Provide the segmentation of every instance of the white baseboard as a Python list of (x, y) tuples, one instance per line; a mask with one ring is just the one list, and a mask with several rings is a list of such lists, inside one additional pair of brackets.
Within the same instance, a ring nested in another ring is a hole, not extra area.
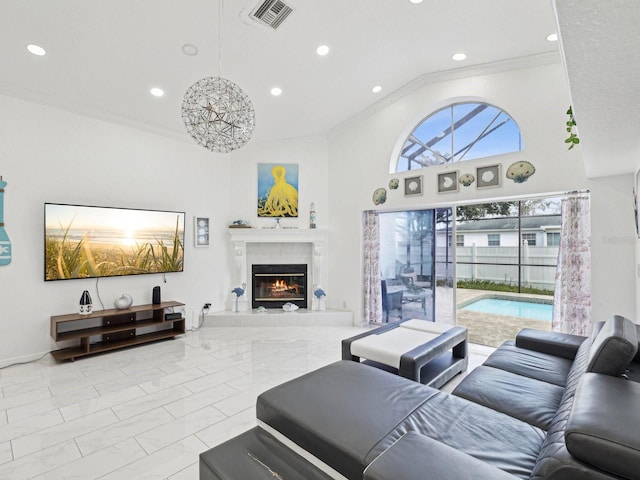
[(349, 311), (333, 310), (318, 311), (305, 309), (300, 309), (294, 312), (286, 312), (276, 309), (270, 309), (263, 313), (259, 313), (254, 310), (241, 312), (230, 312), (228, 311), (208, 313), (204, 318), (203, 326), (214, 327), (263, 327), (278, 326), (282, 327), (307, 326), (353, 326), (353, 313)]

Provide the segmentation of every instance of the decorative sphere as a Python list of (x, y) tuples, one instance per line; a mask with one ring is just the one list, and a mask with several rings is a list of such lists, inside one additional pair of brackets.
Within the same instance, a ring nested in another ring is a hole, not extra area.
[(182, 118), (188, 133), (199, 144), (212, 151), (226, 153), (241, 148), (250, 140), (255, 124), (255, 113), (251, 102), (247, 94), (235, 83), (220, 77), (206, 77), (193, 84), (184, 95), (182, 106)]

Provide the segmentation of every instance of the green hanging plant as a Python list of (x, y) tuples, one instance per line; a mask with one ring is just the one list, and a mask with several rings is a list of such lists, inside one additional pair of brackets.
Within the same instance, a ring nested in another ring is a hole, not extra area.
[(569, 117), (569, 119), (566, 123), (566, 130), (569, 134), (569, 137), (565, 139), (565, 143), (569, 144), (568, 149), (570, 150), (576, 145), (580, 143), (580, 140), (575, 130), (576, 124), (575, 118), (573, 114), (572, 107), (570, 106), (566, 113)]

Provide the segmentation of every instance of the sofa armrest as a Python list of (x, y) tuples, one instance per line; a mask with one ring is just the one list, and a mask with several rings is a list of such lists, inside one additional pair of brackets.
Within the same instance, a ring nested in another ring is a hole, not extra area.
[(516, 480), (517, 477), (424, 435), (413, 432), (408, 432), (389, 448), (374, 460), (364, 471), (364, 480), (412, 480), (424, 478), (455, 480), (467, 480), (471, 477), (475, 480)]
[(638, 478), (638, 465), (640, 465), (640, 438), (637, 433), (640, 429), (640, 412), (638, 408), (640, 401), (640, 384), (632, 381), (601, 374), (587, 372), (583, 376), (577, 388), (565, 432), (566, 448), (574, 457), (588, 464), (622, 478)]
[(519, 347), (569, 359), (574, 359), (579, 347), (587, 337), (569, 334), (525, 328), (520, 331), (516, 337), (516, 346)]

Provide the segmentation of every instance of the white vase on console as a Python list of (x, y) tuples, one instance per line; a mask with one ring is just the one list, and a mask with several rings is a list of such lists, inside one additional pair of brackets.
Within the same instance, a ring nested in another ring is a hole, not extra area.
[(119, 297), (114, 300), (114, 306), (118, 309), (126, 309), (132, 306), (133, 300), (131, 296), (131, 295), (124, 293), (126, 294), (123, 294)]

